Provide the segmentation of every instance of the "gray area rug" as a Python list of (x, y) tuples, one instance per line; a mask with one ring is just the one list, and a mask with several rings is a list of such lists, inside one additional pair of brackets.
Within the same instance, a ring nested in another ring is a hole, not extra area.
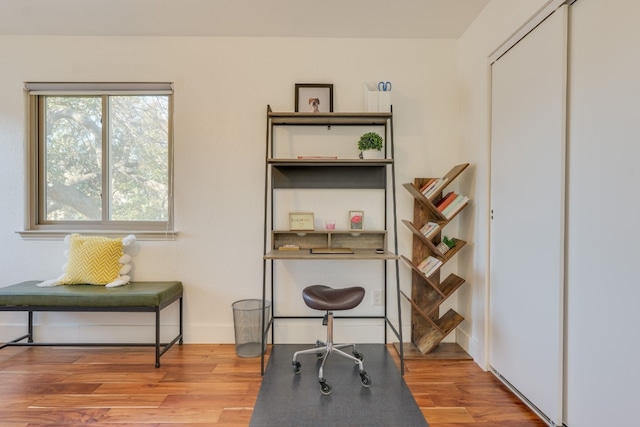
[(277, 344), (272, 347), (268, 363), (250, 423), (250, 427), (272, 427), (307, 426), (330, 427), (338, 426), (399, 427), (403, 426), (418, 427), (428, 425), (386, 347), (381, 344), (359, 344), (356, 349), (364, 356), (364, 367), (372, 382), (369, 388), (362, 387), (357, 364), (333, 354), (328, 359), (324, 368), (324, 376), (333, 387), (330, 395), (321, 394), (318, 379), (319, 361), (314, 354), (302, 355), (297, 359), (302, 365), (300, 374), (295, 374), (291, 363), (294, 351), (313, 347), (313, 344), (303, 345)]

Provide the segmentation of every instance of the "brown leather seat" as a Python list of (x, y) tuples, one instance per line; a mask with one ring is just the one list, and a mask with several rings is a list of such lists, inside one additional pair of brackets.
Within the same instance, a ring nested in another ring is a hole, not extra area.
[(341, 310), (348, 310), (354, 308), (360, 304), (365, 294), (364, 288), (360, 287), (352, 287), (336, 289), (323, 285), (314, 285), (306, 287), (303, 291), (303, 298), (306, 305), (312, 309), (328, 311)]

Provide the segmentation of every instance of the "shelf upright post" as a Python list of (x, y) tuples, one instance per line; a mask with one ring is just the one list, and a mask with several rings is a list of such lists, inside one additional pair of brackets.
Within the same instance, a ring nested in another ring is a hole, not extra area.
[[(265, 345), (267, 340), (268, 331), (272, 323), (271, 319), (269, 319), (269, 327), (265, 327), (266, 301), (266, 266), (267, 260), (263, 256), (263, 275), (262, 298), (262, 314), (260, 322), (261, 340), (261, 350), (265, 349)], [(269, 172), (269, 167), (266, 161), (264, 176), (265, 181), (264, 196), (264, 206), (263, 210), (264, 220), (263, 224), (264, 228), (263, 243), (264, 253), (266, 253), (268, 249), (267, 245), (268, 241), (268, 229), (267, 224), (268, 218)], [(267, 122), (265, 127), (266, 131), (265, 146), (265, 159), (269, 157), (269, 153), (270, 149), (269, 144), (270, 137), (269, 114), (272, 111), (270, 105), (267, 105), (266, 118)], [(263, 376), (265, 372), (264, 359), (264, 351), (261, 351), (261, 376)]]
[[(392, 185), (393, 221), (394, 243), (394, 254), (397, 255), (399, 254), (397, 231), (398, 233), (397, 220), (396, 193), (395, 154), (393, 132), (394, 132), (393, 123), (393, 106), (391, 106), (391, 116), (389, 125), (390, 139), (390, 155), (393, 160), (391, 165)], [(395, 263), (396, 285), (396, 297), (398, 317), (398, 331), (396, 331), (399, 341), (399, 353), (401, 369), (401, 375), (404, 375), (404, 352), (402, 327), (401, 304), (401, 296), (399, 270), (399, 261), (396, 256)]]

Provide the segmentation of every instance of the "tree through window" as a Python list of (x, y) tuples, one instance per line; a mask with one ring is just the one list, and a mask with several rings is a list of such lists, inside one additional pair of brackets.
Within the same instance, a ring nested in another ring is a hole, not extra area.
[(30, 113), (34, 159), (31, 190), (36, 192), (30, 200), (37, 200), (36, 215), (32, 215), (32, 228), (43, 230), (48, 228), (115, 229), (168, 230), (172, 224), (171, 157), (171, 93), (143, 90), (139, 92), (129, 87), (126, 91), (110, 88), (103, 93), (81, 86), (81, 90), (74, 91), (54, 90), (34, 90), (30, 92)]

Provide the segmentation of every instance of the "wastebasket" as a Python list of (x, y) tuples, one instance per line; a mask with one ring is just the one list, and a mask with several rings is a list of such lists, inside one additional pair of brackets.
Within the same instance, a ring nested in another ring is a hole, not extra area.
[[(265, 301), (264, 322), (260, 322), (263, 310), (262, 299), (247, 299), (237, 301), (232, 304), (233, 312), (236, 349), (236, 354), (241, 357), (256, 357), (261, 355), (261, 351), (262, 335), (261, 326), (266, 327), (270, 318), (270, 301)], [(266, 339), (262, 351), (263, 353), (266, 349)]]

